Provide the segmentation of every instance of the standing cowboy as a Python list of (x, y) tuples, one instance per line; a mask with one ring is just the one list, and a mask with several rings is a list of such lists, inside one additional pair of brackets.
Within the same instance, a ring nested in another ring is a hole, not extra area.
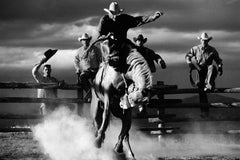
[[(185, 58), (187, 63), (191, 69), (195, 69), (198, 71), (199, 77), (199, 83), (197, 84), (199, 89), (200, 103), (206, 103), (208, 102), (206, 93), (203, 93), (209, 91), (214, 91), (215, 87), (215, 80), (219, 71), (219, 73), (220, 77), (223, 73), (222, 65), (222, 59), (220, 58), (218, 53), (216, 49), (208, 44), (212, 37), (209, 37), (207, 33), (202, 33), (200, 37), (197, 38), (199, 39), (201, 44), (193, 47), (189, 50), (191, 51), (187, 53)], [(217, 65), (217, 68), (214, 64), (213, 66), (213, 61), (215, 61)], [(204, 112), (205, 112), (203, 108), (202, 110)], [(208, 109), (205, 111), (208, 112)]]
[(85, 33), (80, 37), (78, 38), (78, 42), (79, 40), (82, 44), (82, 45), (77, 51), (74, 60), (74, 64), (76, 71), (77, 76), (78, 74), (78, 81), (81, 85), (82, 83), (83, 89), (87, 92), (90, 88), (90, 84), (89, 80), (92, 80), (95, 76), (98, 70), (99, 66), (102, 61), (102, 57), (101, 52), (99, 48), (95, 46), (93, 46), (88, 50), (92, 37), (90, 36), (86, 33)]
[(144, 24), (149, 23), (154, 21), (162, 15), (163, 15), (163, 13), (158, 11), (153, 14), (154, 15), (146, 16), (140, 16), (134, 17), (130, 15), (126, 14), (122, 14), (123, 10), (119, 6), (117, 2), (113, 2), (109, 5), (109, 9), (104, 8), (104, 11), (108, 13), (108, 14), (102, 17), (99, 23), (99, 38), (102, 36), (106, 36), (110, 33), (114, 34), (113, 35), (112, 37), (113, 38), (108, 41), (108, 45), (110, 49), (109, 52), (110, 52), (109, 63), (111, 65), (121, 72), (125, 72), (125, 68), (121, 65), (125, 62), (126, 55), (123, 54), (128, 53), (132, 50), (130, 49), (136, 48), (134, 44), (128, 39), (127, 38), (127, 31), (131, 28), (132, 28), (143, 25)]
[[(37, 64), (33, 67), (32, 72), (32, 74), (37, 83), (60, 83), (56, 78), (51, 76), (51, 70), (52, 72), (51, 65), (49, 64), (45, 64), (43, 67), (43, 74), (40, 73), (39, 70), (43, 64), (47, 62), (57, 51), (58, 50), (53, 50), (49, 49), (43, 54), (45, 55), (43, 59)], [(38, 89), (38, 98), (57, 98), (57, 89), (53, 88), (49, 89)], [(59, 105), (53, 102), (44, 102), (46, 103), (41, 103), (40, 108), (40, 113), (41, 115), (45, 115), (53, 111), (53, 110)]]

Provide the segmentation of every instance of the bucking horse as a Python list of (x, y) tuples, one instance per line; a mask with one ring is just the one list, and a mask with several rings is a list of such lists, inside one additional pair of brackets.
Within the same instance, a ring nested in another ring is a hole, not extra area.
[[(152, 77), (151, 72), (148, 65), (146, 61), (136, 49), (132, 48), (126, 53), (121, 53), (122, 55), (126, 54), (123, 66), (127, 66), (126, 71), (123, 73), (117, 71), (114, 67), (110, 65), (108, 61), (102, 63), (99, 69), (93, 82), (92, 90), (91, 111), (94, 123), (94, 128), (96, 129), (95, 136), (96, 136), (95, 143), (96, 147), (100, 148), (105, 138), (105, 132), (109, 124), (110, 118), (110, 113), (117, 117), (121, 119), (122, 125), (121, 131), (118, 137), (118, 141), (113, 149), (118, 153), (123, 153), (123, 141), (126, 145), (126, 156), (131, 159), (135, 159), (134, 154), (130, 145), (129, 138), (129, 131), (131, 127), (132, 119), (132, 108), (144, 103), (147, 103), (149, 99), (149, 92), (152, 86)], [(101, 42), (101, 49), (104, 54), (110, 54), (109, 52), (108, 45)]]

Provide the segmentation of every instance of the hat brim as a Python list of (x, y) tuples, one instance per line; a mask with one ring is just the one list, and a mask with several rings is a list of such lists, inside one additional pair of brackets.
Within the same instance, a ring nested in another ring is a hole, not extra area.
[(108, 9), (104, 8), (103, 10), (108, 13), (112, 14), (113, 15), (117, 15), (121, 14), (124, 10), (125, 9), (121, 9), (117, 12), (112, 11)]
[(91, 40), (92, 38), (92, 36), (88, 37), (90, 38), (82, 38), (80, 37), (79, 36), (78, 41), (87, 40)]
[(202, 40), (208, 40), (209, 41), (213, 39), (213, 37), (206, 38), (198, 37), (197, 38), (197, 39)]
[[(135, 43), (137, 40), (141, 40), (139, 38), (135, 37), (133, 39)], [(147, 41), (147, 38), (145, 38), (141, 41), (144, 43), (148, 42)]]
[(55, 49), (51, 50), (53, 49), (48, 49), (48, 50), (44, 52), (44, 56), (46, 57), (46, 61), (52, 57), (54, 55), (55, 55), (58, 50), (59, 49)]

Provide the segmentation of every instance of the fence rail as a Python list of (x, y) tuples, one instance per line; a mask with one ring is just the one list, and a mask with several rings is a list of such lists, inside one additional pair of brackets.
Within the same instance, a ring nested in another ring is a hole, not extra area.
[[(206, 120), (213, 121), (214, 119), (209, 118), (202, 119), (180, 118), (172, 116), (167, 116), (164, 109), (169, 108), (205, 108), (203, 107), (212, 108), (233, 108), (240, 109), (240, 102), (224, 103), (182, 103), (182, 99), (165, 99), (163, 95), (172, 94), (192, 94), (199, 93), (198, 88), (181, 88), (179, 89), (177, 85), (164, 85), (162, 81), (153, 86), (152, 91), (152, 96), (157, 95), (158, 99), (152, 99), (149, 104), (149, 108), (157, 108), (157, 115), (149, 115), (146, 117), (150, 121), (149, 118), (156, 118), (159, 120), (153, 120), (154, 122), (148, 122), (151, 123), (159, 123), (163, 124), (165, 122), (171, 122), (194, 121), (202, 121)], [(82, 107), (82, 103), (88, 102), (87, 98), (83, 96), (82, 87), (76, 84), (56, 83), (29, 83), (7, 82), (0, 82), (0, 89), (47, 89), (52, 88), (66, 90), (77, 90), (77, 98), (48, 98), (14, 97), (0, 97), (0, 103), (44, 103), (48, 102), (59, 103), (78, 103), (78, 108)], [(1, 115), (0, 113), (0, 119), (40, 119), (44, 117), (40, 115), (13, 115), (9, 114)], [(157, 133), (159, 131), (167, 133), (168, 130), (173, 130), (176, 128), (171, 128), (164, 126), (165, 127), (149, 128), (145, 128), (139, 129), (143, 131), (148, 131)], [(240, 88), (218, 88), (212, 93), (240, 93)], [(0, 132), (29, 132), (32, 130), (29, 128), (15, 128), (11, 127), (9, 128), (0, 128)], [(221, 120), (231, 120), (229, 119), (218, 119)], [(234, 120), (240, 120), (240, 118), (235, 119)]]
[(48, 102), (55, 103), (83, 103), (88, 101), (84, 99), (72, 98), (36, 98), (20, 97), (0, 97), (0, 103), (44, 103)]
[(240, 102), (235, 102), (231, 103), (168, 103), (160, 104), (154, 103), (156, 104), (150, 104), (149, 107), (152, 108), (200, 108), (204, 107), (215, 108), (239, 108), (240, 110)]
[[(198, 89), (196, 88), (187, 88), (177, 89), (173, 89), (169, 88), (171, 89), (166, 89), (161, 91), (162, 94), (185, 94), (198, 93)], [(240, 93), (240, 88), (218, 88), (212, 92), (210, 93)]]
[(0, 82), (0, 89), (26, 89), (30, 88), (34, 89), (35, 87), (35, 89), (39, 88), (44, 89), (54, 88), (68, 90), (74, 90), (81, 89), (82, 87), (76, 84), (57, 83), (26, 83), (10, 82)]

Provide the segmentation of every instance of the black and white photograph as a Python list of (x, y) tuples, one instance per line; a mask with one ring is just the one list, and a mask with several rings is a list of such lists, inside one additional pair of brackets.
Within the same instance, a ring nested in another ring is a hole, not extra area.
[(116, 1), (102, 0), (0, 0), (0, 160), (157, 160), (240, 160), (240, 35), (240, 0), (120, 0)]

